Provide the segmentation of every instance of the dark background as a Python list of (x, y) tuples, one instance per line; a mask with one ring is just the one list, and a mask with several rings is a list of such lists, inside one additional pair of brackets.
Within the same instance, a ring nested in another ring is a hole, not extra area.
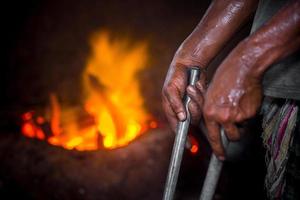
[[(146, 108), (158, 119), (163, 122), (165, 121), (160, 104), (160, 92), (167, 69), (173, 55), (178, 47), (198, 23), (208, 6), (210, 1), (204, 0), (192, 0), (178, 1), (166, 0), (162, 1), (156, 0), (149, 1), (131, 0), (126, 1), (118, 0), (46, 0), (42, 1), (38, 0), (19, 1), (14, 0), (1, 3), (1, 24), (2, 30), (1, 45), (3, 52), (0, 76), (1, 101), (0, 108), (0, 127), (7, 131), (18, 132), (16, 124), (21, 113), (39, 107), (47, 106), (50, 92), (55, 92), (61, 100), (69, 104), (78, 104), (81, 86), (80, 75), (85, 66), (86, 59), (90, 52), (89, 41), (91, 34), (102, 29), (109, 30), (113, 37), (128, 37), (135, 41), (146, 40), (150, 45), (150, 57), (147, 70), (141, 71), (138, 77), (141, 83)], [(223, 179), (221, 191), (229, 199), (264, 199), (263, 192), (263, 180), (264, 166), (258, 130), (255, 140), (248, 149), (250, 153), (238, 162), (230, 162), (225, 168), (226, 172)], [(249, 22), (233, 39), (211, 65), (214, 69), (222, 59), (235, 44), (248, 34), (251, 22)], [(187, 173), (186, 181), (192, 180), (195, 176)], [(0, 192), (1, 190), (1, 176), (0, 178)]]
[(56, 92), (62, 100), (71, 103), (77, 103), (80, 87), (80, 73), (83, 69), (89, 52), (89, 37), (96, 31), (103, 29), (109, 30), (113, 37), (128, 37), (135, 41), (146, 40), (150, 45), (150, 54), (149, 70), (142, 72), (139, 77), (145, 90), (147, 108), (157, 115), (161, 115), (160, 106), (152, 103), (160, 101), (160, 93), (165, 73), (173, 55), (179, 45), (198, 22), (208, 5), (207, 1), (140, 1), (136, 0), (126, 1), (99, 1), (95, 0), (81, 1), (55, 1), (8, 1), (3, 7), (5, 14), (3, 18), (4, 22), (4, 35), (3, 39), (4, 61), (1, 67), (1, 81), (4, 91), (1, 105), (10, 106), (10, 110), (21, 110), (25, 107), (46, 104), (49, 92)]

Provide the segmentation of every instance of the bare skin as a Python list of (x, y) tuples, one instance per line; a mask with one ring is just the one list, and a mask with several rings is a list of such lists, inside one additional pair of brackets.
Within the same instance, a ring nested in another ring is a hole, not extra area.
[[(182, 101), (183, 96), (187, 85), (187, 75), (186, 70), (188, 66), (199, 66), (202, 68), (206, 68), (208, 64), (217, 54), (225, 44), (245, 21), (247, 21), (256, 8), (258, 0), (217, 0), (212, 2), (204, 16), (197, 26), (187, 39), (183, 42), (177, 51), (169, 68), (162, 92), (162, 96), (163, 108), (173, 131), (175, 131), (178, 121), (186, 119), (186, 115)], [(199, 110), (201, 110), (201, 106), (193, 101), (190, 103), (190, 110), (194, 124), (198, 122), (200, 118)], [(193, 91), (199, 94), (204, 92), (205, 75), (203, 74), (200, 81), (195, 88), (192, 88)], [(204, 101), (202, 96), (197, 95), (195, 98), (198, 103)]]
[[(224, 127), (228, 138), (231, 140), (237, 140), (241, 137), (235, 124), (241, 122), (254, 116), (261, 105), (262, 95), (261, 79), (265, 71), (273, 63), (283, 58), (296, 50), (300, 48), (300, 1), (289, 1), (288, 5), (283, 8), (266, 24), (253, 34), (239, 44), (220, 65), (213, 78), (205, 95), (195, 88), (189, 87), (187, 91), (197, 106), (191, 107), (201, 109), (190, 111), (199, 116), (202, 106), (204, 119), (209, 133), (207, 137), (215, 154), (222, 160), (226, 159), (222, 145), (219, 133), (220, 126)], [(175, 80), (169, 77), (167, 80)], [(176, 77), (177, 81), (181, 77)], [(170, 113), (166, 112), (167, 116)]]

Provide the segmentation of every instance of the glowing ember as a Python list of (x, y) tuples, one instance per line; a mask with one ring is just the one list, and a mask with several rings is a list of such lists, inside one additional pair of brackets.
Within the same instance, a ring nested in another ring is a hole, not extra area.
[(33, 112), (28, 112), (22, 115), (23, 123), (21, 129), (23, 134), (28, 137), (44, 140), (46, 139), (50, 144), (62, 146), (67, 149), (88, 150), (93, 150), (103, 148), (111, 149), (126, 145), (140, 135), (150, 128), (157, 128), (158, 125), (145, 110), (143, 107), (143, 99), (139, 90), (139, 83), (136, 77), (138, 71), (145, 68), (147, 61), (147, 44), (143, 42), (132, 44), (129, 40), (121, 39), (112, 40), (107, 32), (101, 32), (94, 35), (91, 41), (92, 53), (87, 62), (86, 68), (83, 73), (83, 86), (84, 90), (83, 105), (75, 108), (66, 107), (62, 106), (55, 94), (50, 94), (50, 112), (47, 112), (45, 117), (39, 116)]
[(191, 150), (190, 148), (191, 153), (192, 153), (196, 154), (198, 151), (198, 146), (196, 145), (192, 145)]
[(191, 144), (190, 151), (192, 154), (197, 154), (199, 150), (199, 144), (197, 140), (194, 136), (190, 135), (189, 136), (189, 142), (191, 143), (190, 146)]

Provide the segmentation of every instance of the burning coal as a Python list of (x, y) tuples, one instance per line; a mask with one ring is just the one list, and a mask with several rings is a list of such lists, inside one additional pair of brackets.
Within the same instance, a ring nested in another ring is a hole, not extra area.
[(23, 121), (21, 129), (23, 134), (28, 137), (46, 140), (51, 144), (61, 146), (67, 149), (88, 150), (92, 150), (104, 148), (111, 149), (125, 146), (141, 134), (145, 133), (148, 129), (157, 127), (157, 123), (149, 113), (143, 108), (143, 98), (140, 92), (139, 82), (136, 76), (139, 71), (145, 69), (148, 58), (148, 50), (146, 42), (140, 42), (134, 43), (127, 39), (111, 39), (109, 32), (100, 32), (93, 35), (91, 42), (91, 54), (87, 61), (85, 69), (82, 75), (83, 85), (83, 90), (82, 104), (77, 107), (69, 107), (60, 102), (55, 94), (50, 94), (50, 104), (43, 117), (38, 115), (33, 111), (25, 113), (22, 117)]

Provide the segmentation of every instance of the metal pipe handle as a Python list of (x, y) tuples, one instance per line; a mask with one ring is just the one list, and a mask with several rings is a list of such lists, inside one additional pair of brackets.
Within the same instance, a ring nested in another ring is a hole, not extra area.
[[(223, 161), (219, 160), (214, 153), (213, 153), (211, 157), (208, 169), (206, 175), (205, 181), (204, 181), (200, 197), (200, 200), (212, 200), (217, 186), (218, 182), (222, 169), (223, 165)], [(226, 150), (229, 144), (229, 142), (225, 134), (225, 132), (223, 128), (221, 128), (221, 137), (223, 146), (225, 150)]]
[[(173, 147), (171, 159), (167, 178), (165, 188), (163, 199), (164, 200), (172, 200), (174, 197), (174, 195), (178, 179), (179, 172), (186, 141), (188, 131), (190, 122), (190, 115), (188, 107), (190, 101), (190, 97), (186, 95), (184, 102), (185, 109), (187, 114), (186, 116), (186, 120), (181, 122), (179, 122), (176, 135), (175, 140)], [(195, 85), (195, 83), (199, 80), (200, 72), (199, 68), (197, 67), (191, 67), (189, 70), (189, 82), (188, 80), (189, 85)]]

